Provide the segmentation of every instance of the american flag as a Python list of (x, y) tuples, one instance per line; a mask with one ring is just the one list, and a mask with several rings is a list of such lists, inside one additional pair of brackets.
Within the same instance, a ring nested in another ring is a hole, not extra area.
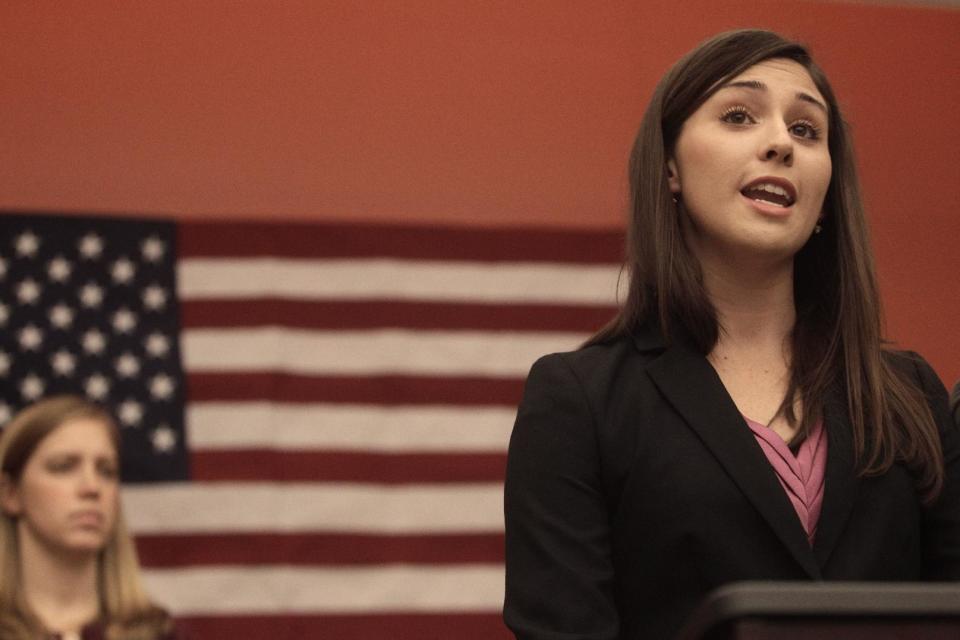
[(110, 404), (119, 418), (124, 444), (124, 509), (138, 542), (149, 590), (200, 638), (509, 638), (500, 620), (503, 592), (502, 482), (507, 441), (528, 368), (540, 354), (573, 348), (613, 315), (622, 249), (621, 233), (571, 230), (422, 228), (380, 225), (157, 221), (6, 213), (0, 219), (0, 367), (5, 415), (50, 392), (76, 391)]

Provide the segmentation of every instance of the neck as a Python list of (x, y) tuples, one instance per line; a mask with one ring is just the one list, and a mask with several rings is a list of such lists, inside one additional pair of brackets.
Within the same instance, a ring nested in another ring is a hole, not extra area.
[[(796, 425), (787, 421), (781, 412), (791, 379), (792, 353), (792, 333), (796, 318), (793, 290), (793, 259), (784, 261), (742, 260), (701, 260), (705, 289), (717, 312), (720, 329), (717, 342), (707, 356), (741, 413), (770, 426), (788, 443), (796, 431)], [(794, 400), (793, 411), (796, 416), (802, 415), (802, 406)]]
[(712, 259), (708, 256), (700, 257), (706, 291), (717, 312), (721, 329), (717, 347), (782, 349), (787, 345), (796, 319), (793, 290), (793, 259), (782, 260), (744, 259), (733, 261), (727, 259)]
[(20, 575), (22, 592), (29, 606), (48, 630), (60, 633), (78, 631), (86, 624), (98, 617), (100, 613), (100, 603), (98, 583), (98, 562), (96, 553), (69, 554), (50, 548), (25, 531), (21, 522), (19, 539), (20, 553)]

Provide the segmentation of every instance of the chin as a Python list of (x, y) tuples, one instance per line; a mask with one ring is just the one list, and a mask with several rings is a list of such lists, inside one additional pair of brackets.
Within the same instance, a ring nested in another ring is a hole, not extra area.
[(745, 258), (760, 259), (764, 261), (777, 263), (792, 260), (800, 248), (793, 243), (766, 238), (750, 238), (731, 243), (730, 247), (737, 258)]
[(66, 552), (82, 555), (99, 553), (107, 544), (107, 536), (101, 533), (85, 532), (84, 533), (71, 536), (66, 540), (64, 540), (62, 546)]

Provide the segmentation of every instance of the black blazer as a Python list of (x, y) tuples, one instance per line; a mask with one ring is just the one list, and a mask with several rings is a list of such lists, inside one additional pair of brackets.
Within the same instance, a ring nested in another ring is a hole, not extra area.
[(949, 418), (946, 389), (919, 355), (891, 355), (927, 397), (940, 429), (947, 471), (945, 490), (931, 508), (922, 506), (909, 471), (898, 463), (883, 475), (858, 479), (853, 466), (853, 447), (841, 389), (825, 400), (828, 454), (823, 505), (813, 549), (777, 477), (709, 362), (683, 343), (666, 346), (658, 331), (649, 329), (636, 336), (540, 359), (531, 370), (510, 442), (505, 490), (506, 542), (506, 593), (503, 619), (520, 640), (592, 640), (672, 638), (699, 601), (714, 588), (736, 580), (960, 580), (960, 434)]

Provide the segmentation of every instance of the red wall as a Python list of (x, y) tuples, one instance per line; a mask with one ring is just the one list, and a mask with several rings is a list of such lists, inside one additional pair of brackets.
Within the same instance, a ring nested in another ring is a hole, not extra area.
[(0, 4), (0, 207), (166, 214), (178, 217), (242, 217), (359, 220), (465, 225), (618, 226), (622, 219), (627, 151), (653, 84), (670, 63), (704, 37), (727, 28), (762, 25), (808, 42), (830, 75), (854, 129), (887, 308), (889, 337), (928, 356), (948, 384), (960, 376), (959, 222), (954, 209), (960, 177), (960, 79), (955, 62), (960, 45), (960, 11), (936, 6), (800, 1), (570, 2), (540, 1), (326, 2), (193, 0), (132, 2)]

